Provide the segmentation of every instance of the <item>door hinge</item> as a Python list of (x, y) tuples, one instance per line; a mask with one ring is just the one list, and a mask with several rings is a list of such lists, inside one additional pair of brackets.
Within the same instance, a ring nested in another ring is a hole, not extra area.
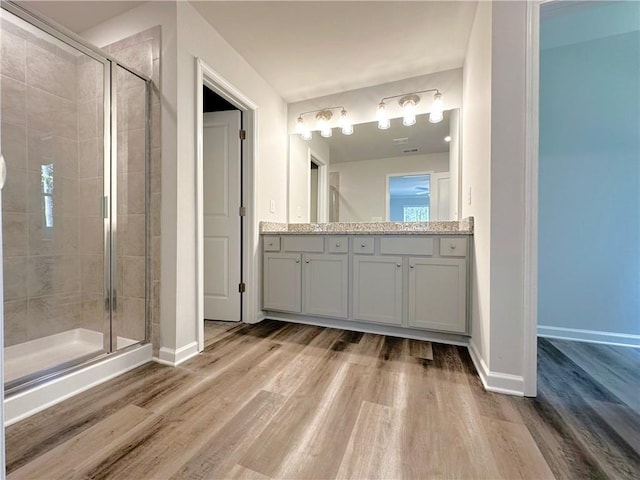
[(246, 130), (242, 129), (240, 130), (239, 131), (239, 136), (240, 140), (246, 140)]
[(244, 282), (243, 282), (239, 284), (239, 293), (245, 293), (246, 289), (246, 286)]
[(239, 209), (239, 216), (246, 216), (246, 207), (242, 206), (240, 206)]

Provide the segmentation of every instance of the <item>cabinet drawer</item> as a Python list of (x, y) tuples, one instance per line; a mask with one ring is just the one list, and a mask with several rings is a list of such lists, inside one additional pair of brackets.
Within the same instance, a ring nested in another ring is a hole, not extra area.
[(374, 254), (374, 237), (353, 237), (353, 249), (354, 253), (359, 254)]
[(440, 256), (449, 257), (465, 257), (467, 253), (467, 238), (440, 238)]
[(401, 254), (429, 256), (433, 255), (434, 238), (416, 237), (405, 237), (403, 238), (381, 238), (380, 243), (380, 253), (397, 255)]
[(283, 246), (282, 244), (283, 251), (290, 252), (299, 252), (320, 253), (324, 252), (324, 236), (283, 236), (282, 238)]
[(280, 251), (280, 237), (274, 236), (264, 236), (263, 239), (263, 251), (267, 251), (278, 252)]
[(328, 247), (328, 253), (348, 253), (349, 249), (348, 248), (348, 237), (327, 237)]

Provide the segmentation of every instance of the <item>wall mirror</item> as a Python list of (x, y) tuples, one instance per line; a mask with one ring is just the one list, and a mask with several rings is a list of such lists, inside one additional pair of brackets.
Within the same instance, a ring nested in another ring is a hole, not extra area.
[(342, 135), (339, 129), (334, 129), (332, 137), (324, 138), (315, 130), (311, 140), (304, 140), (297, 134), (290, 135), (289, 166), (289, 223), (360, 222), (401, 222), (458, 220), (460, 166), (459, 109), (444, 111), (444, 119), (438, 123), (429, 123), (427, 114), (417, 115), (415, 125), (403, 126), (401, 117), (392, 119), (390, 129), (380, 130), (375, 122), (354, 125), (353, 135)]

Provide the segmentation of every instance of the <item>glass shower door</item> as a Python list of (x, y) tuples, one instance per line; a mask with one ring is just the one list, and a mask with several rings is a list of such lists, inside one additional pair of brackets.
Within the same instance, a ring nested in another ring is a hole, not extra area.
[(3, 193), (2, 209), (5, 329), (5, 386), (10, 387), (107, 353), (110, 347), (110, 317), (105, 307), (106, 279), (105, 229), (107, 225), (103, 215), (105, 191), (105, 95), (105, 78), (109, 64), (106, 60), (91, 56), (4, 10), (0, 10), (0, 147), (7, 164), (7, 180)]
[(146, 213), (147, 199), (147, 162), (148, 136), (147, 113), (148, 100), (146, 81), (117, 64), (115, 70), (115, 81), (112, 87), (117, 108), (116, 145), (113, 150), (117, 152), (117, 165), (112, 165), (112, 177), (118, 180), (112, 185), (113, 202), (118, 206), (112, 221), (115, 234), (113, 240), (112, 253), (115, 264), (113, 289), (115, 294), (112, 328), (113, 350), (119, 350), (133, 344), (145, 341), (148, 337), (146, 317), (147, 307), (146, 302), (148, 285), (147, 280), (147, 217)]

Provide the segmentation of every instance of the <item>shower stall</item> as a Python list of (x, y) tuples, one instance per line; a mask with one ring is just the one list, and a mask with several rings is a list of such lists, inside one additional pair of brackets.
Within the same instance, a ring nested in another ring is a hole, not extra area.
[(4, 284), (4, 392), (10, 396), (149, 342), (148, 311), (148, 208), (149, 118), (150, 80), (61, 28), (40, 19), (11, 2), (1, 2), (0, 17), (0, 151), (6, 163), (6, 183), (2, 192), (2, 225)]

